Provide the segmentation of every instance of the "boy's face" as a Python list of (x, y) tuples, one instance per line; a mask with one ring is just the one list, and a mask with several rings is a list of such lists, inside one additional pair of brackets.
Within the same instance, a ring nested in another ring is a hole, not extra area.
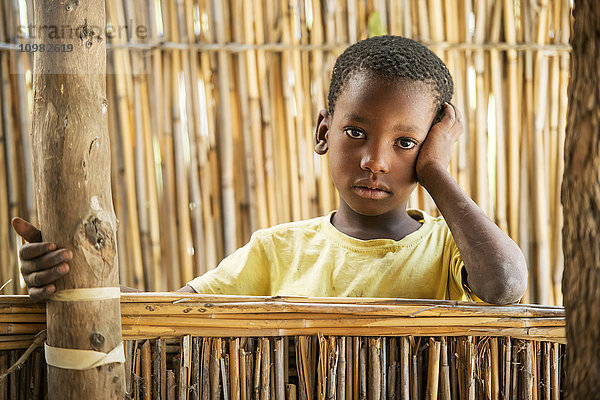
[(395, 81), (384, 80), (367, 74), (359, 74), (352, 77), (337, 99), (333, 117), (320, 112), (315, 139), (315, 151), (320, 155), (329, 151), (330, 174), (340, 195), (340, 210), (347, 206), (356, 213), (369, 216), (381, 215), (404, 208), (410, 194), (416, 186), (415, 165), (420, 148), (427, 135), (436, 114), (434, 97), (429, 85), (409, 80)]

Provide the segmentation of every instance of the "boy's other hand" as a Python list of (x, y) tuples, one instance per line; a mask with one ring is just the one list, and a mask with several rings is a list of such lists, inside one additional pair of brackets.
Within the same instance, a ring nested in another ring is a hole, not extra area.
[(58, 249), (55, 243), (47, 242), (43, 242), (41, 232), (31, 224), (19, 217), (12, 218), (12, 225), (15, 231), (25, 240), (30, 243), (23, 245), (19, 254), (21, 261), (21, 273), (27, 286), (29, 295), (34, 300), (44, 300), (50, 297), (56, 290), (55, 282), (69, 272), (69, 266), (66, 262), (72, 259), (72, 251), (65, 249)]
[(420, 149), (415, 167), (418, 181), (422, 184), (428, 172), (434, 171), (446, 170), (449, 165), (453, 150), (453, 146), (463, 132), (462, 114), (450, 103), (445, 103), (443, 106), (444, 113), (442, 118), (439, 122), (432, 126), (427, 136)]

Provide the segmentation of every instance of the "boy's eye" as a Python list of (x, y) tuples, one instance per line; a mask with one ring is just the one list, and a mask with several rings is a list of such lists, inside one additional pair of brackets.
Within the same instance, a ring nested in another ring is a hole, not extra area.
[(361, 130), (354, 128), (345, 128), (344, 130), (345, 134), (352, 138), (357, 139), (361, 139), (365, 138), (365, 133)]
[(411, 149), (415, 147), (417, 143), (413, 140), (408, 138), (401, 138), (396, 141), (397, 145), (403, 149)]

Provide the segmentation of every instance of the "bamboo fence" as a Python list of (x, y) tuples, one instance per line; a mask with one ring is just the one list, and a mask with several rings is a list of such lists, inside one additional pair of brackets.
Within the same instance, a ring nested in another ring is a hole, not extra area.
[[(154, 293), (125, 295), (121, 297), (123, 333), (126, 344), (126, 391), (131, 399), (387, 399), (477, 399), (562, 399), (564, 374), (565, 326), (564, 308), (534, 305), (494, 306), (460, 302), (387, 299), (217, 296)], [(45, 328), (45, 307), (22, 296), (3, 296), (0, 300), (0, 375), (4, 374), (30, 346), (26, 361), (0, 382), (0, 398), (20, 399), (43, 398), (46, 376), (42, 349), (30, 345)]]
[[(504, 231), (514, 238), (525, 253), (530, 270), (530, 286), (524, 301), (562, 305), (561, 284), (562, 271), (560, 183), (562, 178), (569, 56), (570, 3), (566, 0), (539, 1), (443, 0), (289, 0), (285, 1), (239, 0), (120, 1), (107, 0), (108, 73), (106, 102), (112, 146), (112, 185), (115, 210), (120, 221), (119, 256), (122, 285), (155, 291), (175, 289), (217, 265), (219, 260), (246, 242), (254, 230), (284, 222), (320, 216), (337, 207), (336, 193), (328, 174), (327, 157), (317, 157), (312, 150), (312, 136), (318, 110), (325, 107), (329, 75), (335, 58), (347, 45), (373, 34), (388, 33), (408, 36), (429, 45), (447, 63), (456, 83), (455, 101), (465, 116), (465, 132), (457, 145), (450, 169), (457, 181)], [(3, 289), (3, 294), (24, 293), (18, 272), (17, 250), (20, 244), (9, 226), (10, 217), (18, 215), (36, 222), (30, 166), (31, 53), (19, 51), (18, 45), (35, 41), (26, 26), (34, 25), (31, 0), (0, 0), (0, 284), (11, 280)], [(409, 205), (436, 214), (435, 205), (421, 187), (411, 197)]]

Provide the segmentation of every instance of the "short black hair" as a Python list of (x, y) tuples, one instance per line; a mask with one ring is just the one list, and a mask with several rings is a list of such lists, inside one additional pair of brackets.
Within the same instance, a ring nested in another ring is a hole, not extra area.
[(395, 80), (404, 79), (423, 82), (432, 88), (436, 97), (438, 114), (435, 120), (439, 120), (443, 114), (443, 102), (450, 102), (453, 92), (453, 81), (446, 65), (436, 54), (423, 45), (413, 40), (399, 36), (386, 35), (372, 37), (358, 42), (350, 46), (338, 57), (333, 68), (328, 97), (328, 114), (333, 115), (336, 101), (347, 83), (358, 73), (370, 73), (382, 78)]

